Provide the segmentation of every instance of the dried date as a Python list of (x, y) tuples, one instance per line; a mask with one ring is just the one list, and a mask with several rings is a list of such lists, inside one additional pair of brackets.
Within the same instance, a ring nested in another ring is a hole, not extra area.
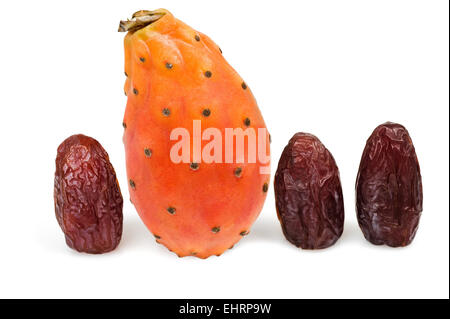
[(400, 124), (388, 122), (377, 127), (367, 141), (361, 160), (356, 183), (356, 206), (358, 223), (366, 239), (372, 243), (378, 245), (384, 244), (394, 247), (405, 246), (411, 243), (415, 236), (422, 210), (422, 184), (419, 164), (412, 141), (407, 130)]
[(123, 200), (114, 169), (109, 160), (108, 155), (101, 145), (93, 138), (82, 135), (74, 135), (65, 140), (58, 148), (56, 162), (56, 168), (54, 182), (54, 198), (56, 218), (64, 234), (68, 246), (80, 252), (96, 254), (108, 252), (116, 248), (120, 241), (122, 234), (123, 215), (122, 214)]
[(343, 197), (338, 168), (333, 157), (317, 137), (306, 133), (298, 133), (293, 136), (284, 150), (279, 161), (274, 183), (277, 215), (282, 227), (283, 232), (287, 240), (298, 247), (305, 249), (319, 249), (329, 247), (337, 241), (343, 232), (344, 218), (344, 208)]

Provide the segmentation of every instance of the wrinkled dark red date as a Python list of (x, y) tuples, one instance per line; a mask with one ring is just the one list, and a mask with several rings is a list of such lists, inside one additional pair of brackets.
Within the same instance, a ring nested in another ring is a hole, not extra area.
[(356, 183), (356, 205), (358, 222), (366, 239), (372, 243), (378, 245), (385, 244), (392, 247), (405, 246), (411, 243), (416, 233), (422, 210), (422, 185), (419, 165), (413, 144), (407, 130), (401, 125), (388, 122), (377, 127), (367, 141), (362, 157)]
[(96, 254), (108, 252), (116, 248), (121, 239), (122, 233), (123, 216), (122, 214), (123, 200), (114, 169), (109, 160), (108, 155), (101, 145), (94, 139), (83, 135), (74, 135), (65, 140), (58, 148), (56, 162), (56, 169), (54, 183), (54, 197), (56, 218), (65, 235), (67, 245), (77, 251)]
[(295, 245), (304, 249), (319, 249), (329, 247), (337, 241), (343, 232), (344, 218), (344, 204), (338, 168), (332, 155), (324, 146), (317, 137), (306, 133), (298, 133), (293, 136), (284, 150), (279, 161), (274, 183), (277, 214), (281, 224), (283, 232), (288, 241)]

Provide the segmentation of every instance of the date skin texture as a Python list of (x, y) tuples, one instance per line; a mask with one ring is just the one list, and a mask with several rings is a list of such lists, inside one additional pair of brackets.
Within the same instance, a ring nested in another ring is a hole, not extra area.
[(54, 183), (54, 197), (56, 218), (64, 234), (68, 246), (80, 252), (95, 254), (105, 253), (115, 249), (121, 240), (123, 219), (122, 211), (123, 200), (114, 169), (109, 160), (108, 155), (101, 145), (93, 138), (82, 135), (73, 135), (65, 140), (58, 148), (56, 162), (56, 169)]
[(367, 141), (362, 157), (356, 182), (356, 206), (358, 223), (366, 239), (372, 243), (378, 245), (384, 244), (393, 247), (405, 246), (411, 243), (416, 234), (422, 210), (423, 195), (420, 168), (413, 144), (408, 132), (402, 125), (388, 122), (377, 127)]
[(333, 157), (317, 137), (306, 133), (298, 133), (293, 136), (284, 150), (280, 158), (274, 181), (277, 213), (284, 234), (287, 240), (296, 246), (305, 249), (321, 249), (333, 245), (339, 238), (343, 232), (344, 218), (344, 210), (343, 197), (338, 168)]

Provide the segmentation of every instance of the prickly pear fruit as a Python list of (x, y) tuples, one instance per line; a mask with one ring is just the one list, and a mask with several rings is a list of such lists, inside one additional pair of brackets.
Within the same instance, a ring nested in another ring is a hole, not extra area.
[[(248, 234), (251, 226), (261, 211), (267, 193), (269, 178), (269, 142), (262, 143), (266, 161), (249, 161), (251, 147), (245, 148), (241, 154), (246, 161), (227, 161), (222, 159), (231, 152), (234, 157), (238, 150), (238, 142), (228, 146), (223, 142), (210, 153), (206, 151), (214, 139), (226, 136), (226, 128), (246, 130), (253, 129), (255, 140), (246, 137), (245, 145), (268, 139), (266, 127), (255, 100), (248, 86), (224, 58), (219, 47), (208, 37), (178, 20), (167, 10), (161, 9), (153, 11), (138, 11), (131, 20), (121, 22), (119, 31), (128, 32), (125, 37), (125, 93), (128, 97), (123, 123), (127, 170), (131, 200), (141, 218), (159, 242), (179, 256), (193, 256), (204, 258), (222, 253)], [(170, 153), (175, 143), (172, 134), (178, 127), (188, 134), (189, 148), (182, 161), (174, 161)], [(217, 155), (221, 153), (222, 162), (205, 160), (205, 153)], [(196, 140), (195, 122), (200, 125), (204, 135)], [(216, 130), (214, 135), (205, 138), (208, 129)]]
[(58, 222), (65, 235), (67, 245), (77, 251), (95, 254), (104, 253), (115, 249), (119, 243), (122, 235), (122, 225), (123, 221), (122, 212), (123, 200), (114, 169), (109, 160), (108, 155), (99, 142), (90, 137), (82, 135), (73, 135), (65, 140), (58, 148), (57, 155), (54, 188), (55, 213)]

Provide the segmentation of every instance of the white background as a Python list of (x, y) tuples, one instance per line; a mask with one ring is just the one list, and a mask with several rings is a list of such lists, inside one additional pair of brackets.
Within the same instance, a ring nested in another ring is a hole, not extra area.
[[(334, 298), (449, 297), (449, 33), (448, 1), (169, 1), (1, 1), (0, 16), (2, 22), (0, 60), (0, 123), (1, 143), (0, 172), (0, 297), (36, 297), (253, 298)], [(284, 146), (296, 131), (305, 131), (317, 135), (333, 154), (340, 169), (346, 212), (345, 231), (334, 247), (320, 251), (302, 251), (285, 240), (276, 216), (272, 184), (263, 210), (250, 235), (222, 256), (202, 260), (191, 257), (181, 259), (156, 243), (128, 200), (121, 124), (126, 101), (123, 91), (123, 33), (117, 33), (118, 22), (140, 9), (154, 9), (165, 6), (177, 17), (210, 37), (221, 46), (225, 57), (247, 82), (255, 95), (272, 136), (272, 175)], [(376, 126), (388, 120), (404, 124), (412, 136), (422, 170), (424, 193), (424, 210), (416, 238), (410, 247), (396, 249), (371, 245), (364, 238), (357, 224), (354, 206), (354, 184), (365, 141)], [(57, 146), (67, 137), (76, 133), (83, 133), (97, 138), (108, 152), (118, 175), (124, 198), (124, 235), (117, 251), (102, 255), (80, 254), (68, 248), (54, 216), (53, 197), (53, 173)]]

